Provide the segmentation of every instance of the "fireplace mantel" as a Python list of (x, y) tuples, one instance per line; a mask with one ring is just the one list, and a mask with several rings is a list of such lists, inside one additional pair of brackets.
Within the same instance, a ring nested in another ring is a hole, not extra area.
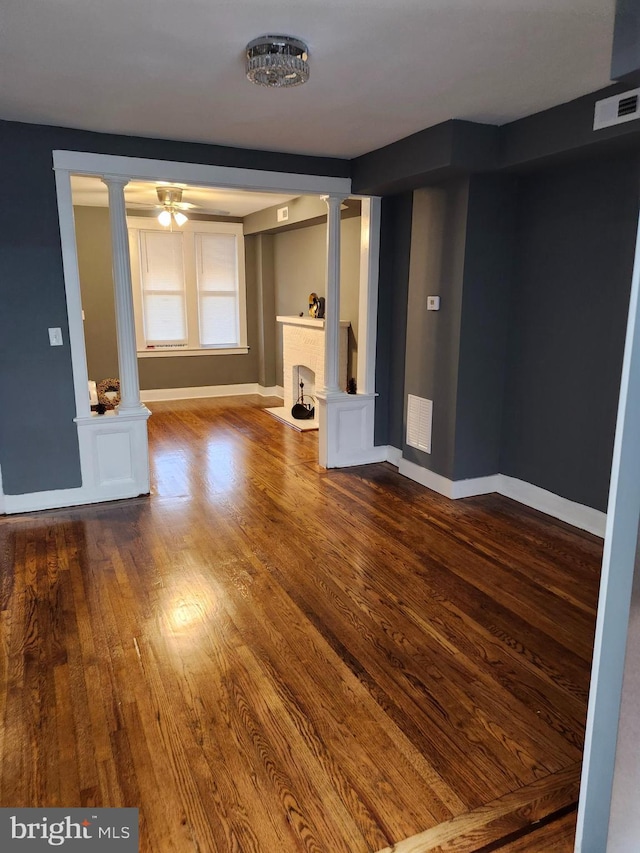
[[(325, 323), (325, 319), (319, 319), (308, 316), (300, 316), (293, 315), (289, 316), (277, 316), (276, 320), (280, 323), (287, 325), (293, 325), (304, 326), (319, 329), (324, 329)], [(347, 329), (350, 325), (350, 321), (341, 321), (340, 326)]]

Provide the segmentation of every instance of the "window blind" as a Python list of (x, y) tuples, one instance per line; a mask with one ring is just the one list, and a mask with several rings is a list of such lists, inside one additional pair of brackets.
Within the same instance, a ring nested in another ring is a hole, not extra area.
[(216, 347), (235, 346), (239, 345), (238, 299), (238, 272), (237, 239), (233, 234), (219, 234), (195, 233), (200, 341), (202, 346)]
[(141, 257), (141, 278), (145, 340), (147, 345), (178, 345), (187, 343), (187, 329), (185, 303), (185, 283), (182, 232), (140, 231)]

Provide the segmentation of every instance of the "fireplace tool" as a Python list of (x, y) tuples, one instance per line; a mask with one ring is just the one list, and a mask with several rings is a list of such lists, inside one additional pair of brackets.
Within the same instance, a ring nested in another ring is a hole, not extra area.
[(315, 402), (315, 398), (308, 394), (306, 398), (309, 402), (305, 402), (304, 387), (304, 382), (300, 380), (299, 370), (298, 373), (298, 377), (299, 381), (300, 393), (295, 404), (293, 406), (291, 412), (293, 418), (301, 420), (313, 419), (315, 414), (315, 407), (311, 401)]

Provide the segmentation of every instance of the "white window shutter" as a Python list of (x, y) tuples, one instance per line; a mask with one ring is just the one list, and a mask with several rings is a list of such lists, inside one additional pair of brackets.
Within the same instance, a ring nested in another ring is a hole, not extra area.
[(141, 257), (141, 278), (145, 339), (147, 346), (162, 345), (183, 345), (187, 343), (187, 328), (185, 302), (185, 284), (182, 236), (181, 232), (140, 231)]
[(198, 293), (200, 336), (201, 345), (207, 347), (220, 347), (237, 346), (239, 342), (238, 301), (238, 258), (237, 237), (232, 234), (218, 234), (196, 233), (196, 258)]

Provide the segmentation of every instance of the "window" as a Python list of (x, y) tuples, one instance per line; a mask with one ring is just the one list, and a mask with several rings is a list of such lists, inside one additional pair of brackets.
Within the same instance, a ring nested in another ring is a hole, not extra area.
[(213, 234), (197, 233), (195, 237), (198, 293), (198, 303), (201, 344), (205, 346), (225, 346), (236, 345), (239, 337), (238, 315), (237, 237), (231, 234)]
[(139, 232), (140, 248), (140, 274), (142, 293), (142, 316), (145, 346), (177, 345), (187, 345), (186, 295), (183, 250), (183, 235), (179, 232), (141, 231)]
[(138, 354), (143, 356), (190, 355), (214, 353), (247, 352), (244, 247), (241, 224), (191, 221), (178, 230), (169, 231), (152, 218), (128, 218), (135, 321)]

